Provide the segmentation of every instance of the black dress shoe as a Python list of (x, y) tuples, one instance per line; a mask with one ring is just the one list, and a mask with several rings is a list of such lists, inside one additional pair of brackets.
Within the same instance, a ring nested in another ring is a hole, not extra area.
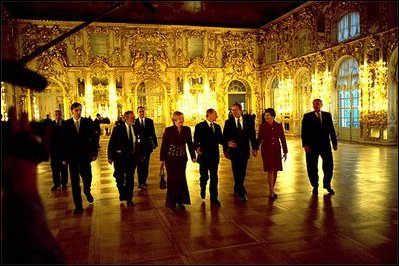
[(61, 187), (57, 186), (53, 186), (51, 189), (52, 193), (53, 192), (59, 189)]
[(278, 196), (275, 192), (274, 194), (274, 198), (277, 199), (278, 197)]
[(132, 200), (128, 200), (127, 203), (128, 206), (130, 207), (134, 207), (135, 205), (135, 204)]
[(86, 195), (87, 200), (89, 203), (93, 203), (94, 201), (94, 199), (92, 195), (90, 194), (92, 193), (90, 193)]
[(335, 191), (331, 188), (327, 188), (327, 191), (332, 195), (336, 194), (335, 193)]
[(314, 195), (318, 195), (318, 188), (313, 188), (312, 193)]
[(184, 211), (186, 209), (184, 205), (180, 203), (179, 202), (178, 206), (180, 210)]
[(205, 188), (201, 187), (201, 190), (200, 195), (202, 199), (205, 199), (206, 195)]
[(212, 199), (211, 204), (216, 206), (218, 207), (221, 207), (221, 205), (220, 201), (216, 199), (217, 200), (213, 200)]
[(245, 202), (248, 200), (247, 195), (246, 197), (245, 195), (241, 197), (241, 199), (244, 203)]
[(79, 214), (83, 212), (83, 208), (75, 208), (73, 212), (74, 216), (75, 215)]

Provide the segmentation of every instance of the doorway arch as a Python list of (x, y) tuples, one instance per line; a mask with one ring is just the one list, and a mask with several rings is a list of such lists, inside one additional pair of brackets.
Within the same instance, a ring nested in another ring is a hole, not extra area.
[(136, 100), (136, 107), (143, 106), (146, 110), (146, 116), (153, 119), (156, 132), (157, 136), (162, 136), (166, 125), (167, 104), (165, 102), (164, 91), (164, 87), (162, 83), (158, 80), (154, 79), (145, 79), (138, 83), (136, 90), (137, 99)]

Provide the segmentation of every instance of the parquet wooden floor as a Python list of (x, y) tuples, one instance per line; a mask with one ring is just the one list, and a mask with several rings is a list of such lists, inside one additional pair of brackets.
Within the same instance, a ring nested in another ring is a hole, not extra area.
[(73, 215), (73, 204), (71, 190), (51, 192), (52, 183), (50, 165), (46, 162), (39, 165), (39, 189), (45, 205), (50, 228), (66, 255), (69, 264), (398, 264), (397, 248), (398, 158), (398, 147), (376, 146), (339, 142), (339, 150), (334, 153), (334, 174), (332, 186), (337, 194), (330, 195), (320, 187), (318, 196), (314, 197), (307, 176), (304, 152), (298, 137), (288, 137), (288, 159), (283, 165), (284, 169), (278, 176), (276, 188), (279, 197), (274, 201), (269, 201), (266, 176), (262, 168), (261, 157), (250, 157), (245, 185), (248, 192), (248, 201), (243, 203), (233, 195), (233, 181), (230, 162), (222, 156), (219, 169), (219, 198), (223, 207), (219, 208), (210, 205), (208, 190), (206, 200), (200, 199), (198, 164), (188, 163), (187, 174), (192, 205), (187, 205), (187, 212), (174, 214), (164, 207), (166, 191), (158, 189), (159, 147), (152, 153), (148, 186), (146, 190), (137, 191), (137, 176), (135, 180), (134, 200), (137, 205), (130, 209), (119, 198), (113, 175), (113, 167), (107, 163), (106, 153), (108, 138), (101, 138), (99, 159), (92, 163), (93, 174), (92, 193), (95, 199), (93, 204), (89, 204), (83, 195), (84, 213), (80, 216)]

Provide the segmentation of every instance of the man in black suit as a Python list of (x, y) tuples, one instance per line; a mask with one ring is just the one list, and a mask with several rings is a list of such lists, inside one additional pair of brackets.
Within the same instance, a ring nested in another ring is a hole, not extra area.
[(223, 137), (220, 125), (216, 124), (215, 122), (218, 116), (216, 110), (211, 108), (206, 111), (206, 120), (197, 124), (195, 127), (194, 136), (194, 143), (198, 156), (197, 161), (200, 165), (199, 169), (200, 175), (200, 190), (201, 188), (200, 197), (205, 200), (207, 180), (210, 179), (210, 185), (209, 190), (211, 203), (220, 207), (221, 203), (218, 199), (218, 167), (220, 159), (219, 148), (219, 144), (223, 146)]
[(103, 120), (100, 114), (98, 112), (96, 116), (96, 117), (93, 122), (94, 123), (95, 135), (95, 140), (97, 144), (98, 148), (100, 148), (99, 141), (100, 141), (101, 131), (101, 124), (103, 121), (101, 120)]
[(120, 202), (126, 200), (129, 208), (134, 206), (133, 198), (134, 182), (134, 173), (140, 156), (142, 152), (143, 147), (141, 144), (141, 138), (138, 127), (133, 124), (135, 117), (133, 111), (127, 111), (124, 115), (124, 122), (119, 124), (113, 128), (108, 145), (108, 160), (109, 164), (114, 164), (114, 175), (119, 193)]
[(52, 171), (53, 185), (50, 191), (55, 191), (61, 188), (61, 184), (64, 191), (67, 188), (68, 178), (68, 169), (67, 165), (62, 163), (63, 159), (62, 153), (63, 133), (64, 128), (65, 124), (65, 120), (62, 119), (62, 115), (61, 110), (55, 110), (55, 120), (51, 122), (51, 129), (50, 152), (50, 158), (51, 158), (50, 162)]
[(225, 121), (223, 132), (223, 149), (225, 157), (231, 160), (232, 169), (235, 183), (234, 188), (234, 194), (239, 196), (243, 201), (247, 201), (247, 192), (244, 186), (248, 159), (250, 158), (250, 145), (251, 143), (253, 156), (257, 156), (258, 144), (256, 138), (256, 134), (255, 125), (252, 120), (247, 117), (242, 116), (242, 106), (236, 102), (230, 109), (232, 116), (231, 118)]
[(338, 149), (337, 139), (332, 119), (331, 113), (327, 112), (321, 112), (322, 103), (322, 99), (313, 99), (313, 107), (314, 111), (304, 114), (302, 124), (301, 136), (302, 138), (302, 146), (304, 147), (306, 154), (306, 158), (308, 177), (313, 188), (312, 195), (318, 195), (318, 183), (319, 179), (318, 172), (318, 159), (320, 155), (323, 161), (323, 166), (322, 166), (324, 174), (323, 181), (323, 187), (331, 194), (335, 194), (334, 190), (331, 187), (331, 182), (333, 174), (333, 158), (331, 148), (331, 142), (334, 150)]
[(52, 122), (51, 117), (50, 119), (50, 114), (46, 114), (46, 118), (44, 120), (43, 118), (43, 122), (46, 126), (50, 126)]
[(91, 193), (92, 171), (91, 166), (91, 162), (96, 160), (98, 154), (97, 143), (95, 142), (94, 127), (92, 119), (81, 117), (82, 105), (76, 101), (71, 107), (71, 112), (73, 117), (65, 121), (63, 144), (63, 164), (69, 164), (72, 191), (75, 207), (74, 214), (80, 214), (83, 210), (80, 183), (80, 176), (82, 177), (83, 185), (83, 191), (89, 203), (93, 203), (94, 199)]
[(142, 156), (138, 162), (137, 168), (138, 178), (138, 189), (141, 189), (147, 187), (147, 182), (149, 170), (149, 163), (151, 154), (158, 145), (157, 140), (157, 136), (156, 136), (154, 124), (152, 119), (146, 117), (145, 110), (144, 106), (138, 106), (137, 110), (139, 117), (135, 121), (135, 125), (139, 128), (142, 139), (141, 140), (145, 151)]

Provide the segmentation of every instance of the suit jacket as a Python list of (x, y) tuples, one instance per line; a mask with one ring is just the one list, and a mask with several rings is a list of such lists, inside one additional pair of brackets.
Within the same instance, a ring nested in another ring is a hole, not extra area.
[(62, 144), (63, 146), (63, 141), (65, 124), (65, 120), (61, 119), (59, 127), (56, 121), (55, 120), (51, 122), (51, 128), (50, 149), (50, 155), (52, 159), (56, 159), (61, 160), (63, 159), (63, 155), (62, 153), (63, 149)]
[[(108, 144), (108, 159), (114, 160), (126, 155), (127, 155), (133, 151), (129, 151), (129, 142), (128, 135), (125, 123), (123, 122), (114, 127)], [(134, 149), (133, 153), (134, 153), (138, 156), (144, 152), (143, 147), (141, 141), (141, 137), (139, 133), (139, 130), (136, 125), (133, 124), (133, 132), (135, 136), (135, 142)]]
[(64, 133), (63, 142), (63, 159), (67, 161), (68, 163), (73, 162), (91, 162), (93, 157), (98, 155), (97, 144), (95, 141), (93, 119), (81, 117), (80, 121), (79, 132), (77, 132), (73, 118), (71, 118), (65, 121)]
[(199, 123), (195, 126), (194, 137), (194, 145), (195, 149), (200, 148), (202, 155), (198, 155), (198, 161), (200, 164), (203, 160), (214, 161), (219, 162), (220, 158), (219, 148), (219, 144), (223, 146), (223, 137), (222, 133), (221, 126), (213, 122), (214, 126), (215, 132), (209, 126), (207, 120)]
[[(166, 128), (164, 133), (160, 153), (160, 161), (165, 161), (168, 159), (173, 159), (170, 153), (171, 146), (179, 147), (184, 146), (184, 152), (186, 149), (186, 143), (192, 160), (196, 158), (194, 146), (192, 140), (191, 131), (190, 127), (186, 126), (182, 126), (181, 132), (179, 134), (177, 126), (174, 125)], [(178, 158), (179, 159), (188, 160), (187, 153), (183, 156)]]
[(153, 121), (152, 119), (145, 117), (144, 120), (144, 128), (141, 127), (139, 118), (135, 119), (135, 124), (140, 131), (142, 138), (143, 145), (145, 149), (146, 154), (149, 155), (153, 150), (155, 148), (158, 146), (157, 138)]
[[(242, 116), (243, 126), (241, 138), (235, 123), (235, 118), (233, 117), (225, 121), (223, 132), (223, 148), (224, 152), (228, 152), (231, 158), (236, 158), (240, 157), (244, 159), (250, 159), (250, 143), (253, 150), (258, 150), (258, 144), (256, 138), (256, 132), (254, 123), (251, 119), (246, 116)], [(237, 145), (237, 148), (228, 148), (228, 142), (232, 140), (235, 141)]]
[(93, 122), (96, 135), (100, 135), (101, 131), (101, 127), (100, 125), (102, 122), (102, 120), (97, 118), (98, 117), (96, 117)]
[(271, 125), (267, 122), (260, 125), (257, 141), (261, 147), (261, 152), (263, 163), (264, 171), (277, 170), (282, 171), (281, 148), (283, 151), (283, 153), (287, 153), (288, 151), (284, 130), (282, 124), (275, 121)]
[(333, 146), (337, 146), (337, 139), (335, 130), (333, 124), (331, 113), (322, 111), (321, 113), (322, 117), (322, 121), (321, 125), (314, 111), (308, 113), (304, 114), (302, 124), (301, 136), (302, 140), (302, 146), (308, 145), (314, 150), (331, 150), (331, 141)]

